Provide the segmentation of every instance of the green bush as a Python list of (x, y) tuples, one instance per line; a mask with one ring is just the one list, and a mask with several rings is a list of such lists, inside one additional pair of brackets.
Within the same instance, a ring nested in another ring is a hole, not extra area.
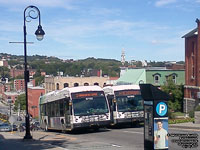
[(190, 118), (194, 118), (194, 111), (190, 111), (189, 114), (189, 116)]
[(169, 111), (168, 114), (169, 119), (175, 119), (176, 116), (173, 112)]
[(169, 119), (168, 123), (171, 124), (183, 123), (190, 122), (194, 122), (194, 118), (188, 118), (184, 119)]
[(195, 111), (200, 111), (200, 105), (198, 105), (195, 109)]

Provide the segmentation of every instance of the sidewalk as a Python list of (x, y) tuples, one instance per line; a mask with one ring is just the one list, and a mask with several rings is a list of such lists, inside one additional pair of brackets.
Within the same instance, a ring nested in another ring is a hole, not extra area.
[(183, 123), (173, 124), (169, 124), (169, 128), (173, 128), (186, 129), (195, 129), (200, 130), (200, 124), (196, 124), (192, 122), (186, 122), (188, 123)]
[[(66, 142), (66, 139), (65, 141), (61, 139), (57, 140), (54, 140), (49, 137), (52, 135), (48, 135), (42, 134), (44, 135), (38, 134), (36, 132), (32, 134), (33, 138), (34, 139), (29, 140), (25, 140), (23, 139), (24, 135), (25, 132), (20, 133), (14, 132), (15, 133), (7, 132), (0, 132), (0, 150), (45, 150), (49, 149), (54, 150), (62, 150), (62, 147), (59, 148), (58, 146), (59, 144), (62, 145), (62, 143)], [(55, 144), (52, 144), (56, 142), (56, 146)]]

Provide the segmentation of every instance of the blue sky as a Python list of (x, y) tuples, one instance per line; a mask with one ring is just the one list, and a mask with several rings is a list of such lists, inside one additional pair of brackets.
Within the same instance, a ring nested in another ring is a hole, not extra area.
[(55, 56), (64, 59), (83, 59), (89, 57), (115, 59), (120, 60), (122, 48), (125, 48), (126, 60), (179, 61), (184, 60), (184, 41), (181, 37), (188, 32), (197, 26), (195, 20), (200, 17), (200, 0), (0, 0), (0, 14), (1, 18), (0, 23), (0, 52), (18, 55), (23, 55), (23, 44), (9, 44), (9, 42), (14, 42), (23, 41), (23, 12), (26, 7), (30, 5), (35, 5), (40, 9), (42, 26), (46, 34), (43, 41), (37, 41), (34, 34), (38, 24), (38, 20), (34, 20), (26, 23), (27, 29), (27, 41), (34, 42), (34, 44), (28, 44), (28, 55), (36, 55)]

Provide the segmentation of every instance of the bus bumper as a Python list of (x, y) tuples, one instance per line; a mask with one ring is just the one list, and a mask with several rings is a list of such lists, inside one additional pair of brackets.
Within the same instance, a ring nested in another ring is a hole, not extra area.
[(116, 119), (115, 125), (116, 124), (129, 123), (131, 123), (135, 122), (139, 123), (144, 121), (144, 117), (139, 117), (137, 118), (128, 118)]
[(93, 128), (100, 127), (98, 128), (102, 127), (106, 127), (110, 125), (111, 121), (102, 121), (100, 122), (89, 122), (79, 123), (73, 124), (73, 129), (84, 128), (92, 128), (95, 127)]

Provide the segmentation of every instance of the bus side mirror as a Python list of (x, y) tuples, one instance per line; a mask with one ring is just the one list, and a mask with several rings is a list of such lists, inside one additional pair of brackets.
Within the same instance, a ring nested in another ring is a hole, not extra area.
[(70, 105), (68, 106), (72, 106), (72, 101), (68, 98), (67, 97), (66, 102)]

